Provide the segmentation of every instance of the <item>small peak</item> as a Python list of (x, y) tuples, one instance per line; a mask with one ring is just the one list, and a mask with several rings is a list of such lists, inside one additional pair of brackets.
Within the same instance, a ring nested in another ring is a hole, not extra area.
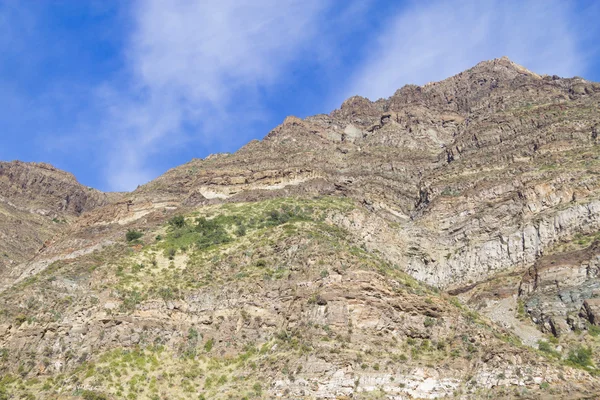
[(283, 124), (284, 126), (291, 125), (303, 124), (304, 122), (303, 120), (297, 117), (293, 116), (288, 116), (284, 119)]
[(31, 166), (51, 171), (63, 172), (67, 172), (59, 169), (48, 163), (44, 162), (33, 162), (29, 164), (31, 165)]
[(358, 105), (370, 105), (372, 102), (368, 99), (364, 97), (356, 95), (347, 99), (342, 103), (341, 108), (342, 109), (352, 108), (357, 106)]
[(498, 58), (496, 58), (488, 60), (484, 60), (478, 63), (477, 65), (493, 65), (497, 64), (508, 65), (518, 65), (512, 61), (508, 56), (505, 55)]
[(225, 152), (221, 153), (214, 153), (209, 155), (204, 158), (204, 161), (212, 160), (227, 157), (232, 154), (231, 153)]
[(355, 95), (345, 100), (341, 105), (339, 109), (333, 111), (329, 116), (338, 116), (345, 115), (349, 113), (359, 112), (363, 112), (372, 108), (374, 103), (367, 98), (361, 96)]
[(35, 171), (37, 173), (46, 171), (52, 174), (66, 176), (69, 178), (75, 179), (74, 175), (71, 173), (60, 169), (48, 163), (44, 162), (29, 162), (18, 160), (14, 160), (9, 162), (0, 161), (0, 166), (3, 168), (12, 168), (20, 170)]
[(502, 56), (502, 57), (489, 60), (481, 62), (472, 69), (481, 70), (487, 70), (501, 73), (502, 69), (507, 70), (515, 71), (521, 74), (525, 74), (537, 78), (541, 78), (541, 76), (529, 70), (523, 66), (514, 62), (507, 56)]
[[(288, 130), (293, 130), (293, 127), (306, 127), (307, 123), (303, 120), (295, 116), (287, 116), (282, 123), (269, 132), (265, 137), (265, 139), (271, 139), (279, 136), (281, 132), (284, 132)], [(245, 148), (248, 147), (249, 144), (243, 147)]]

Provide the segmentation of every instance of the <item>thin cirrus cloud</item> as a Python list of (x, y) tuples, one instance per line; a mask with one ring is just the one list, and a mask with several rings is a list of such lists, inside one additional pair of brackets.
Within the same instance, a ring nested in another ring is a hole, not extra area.
[[(284, 8), (278, 0), (233, 1), (205, 2), (147, 0), (139, 2), (133, 11), (134, 30), (125, 52), (128, 69), (129, 83), (125, 91), (116, 90), (114, 85), (104, 85), (97, 91), (109, 115), (103, 129), (112, 143), (106, 176), (110, 187), (116, 190), (126, 190), (149, 180), (158, 173), (151, 163), (161, 152), (179, 148), (184, 145), (227, 140), (234, 130), (235, 120), (261, 118), (261, 89), (277, 82), (291, 63), (303, 57), (319, 57), (319, 52), (325, 48), (313, 44), (318, 40), (319, 26), (332, 3), (320, 0), (289, 1)], [(207, 132), (212, 132), (221, 138), (210, 137)]]
[(585, 71), (587, 60), (580, 46), (580, 40), (583, 33), (574, 23), (579, 17), (579, 23), (586, 19), (583, 15), (574, 15), (573, 2), (554, 0), (515, 1), (511, 0), (469, 0), (453, 2), (441, 1), (415, 2), (389, 21), (387, 27), (378, 33), (371, 46), (372, 57), (355, 71), (346, 90), (338, 99), (357, 94), (373, 99), (390, 96), (398, 88), (409, 83), (422, 84), (443, 79), (468, 68), (483, 60), (497, 58), (504, 55), (536, 72), (569, 76), (577, 75)]

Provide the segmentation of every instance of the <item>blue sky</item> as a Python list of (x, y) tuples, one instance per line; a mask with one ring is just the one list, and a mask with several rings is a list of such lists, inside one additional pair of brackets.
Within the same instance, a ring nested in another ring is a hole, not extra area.
[(440, 80), (470, 67), (480, 61), (505, 55), (536, 72), (600, 81), (600, 1), (531, 0), (399, 1), (371, 0), (208, 0), (70, 1), (1, 0), (0, 9), (0, 160), (44, 161), (74, 173), (81, 183), (104, 190), (131, 190), (175, 166), (217, 152), (234, 151), (252, 139), (261, 139), (288, 115), (305, 116), (332, 111), (348, 96), (358, 94), (372, 99), (388, 96), (405, 84)]

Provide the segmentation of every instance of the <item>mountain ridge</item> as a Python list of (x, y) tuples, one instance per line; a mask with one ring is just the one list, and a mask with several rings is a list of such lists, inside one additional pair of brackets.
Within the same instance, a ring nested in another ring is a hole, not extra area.
[[(600, 352), (596, 328), (600, 322), (600, 283), (596, 240), (600, 227), (600, 153), (598, 145), (600, 85), (580, 79), (538, 75), (504, 58), (483, 62), (442, 82), (403, 86), (387, 99), (348, 98), (338, 110), (301, 119), (290, 115), (260, 141), (252, 141), (234, 153), (191, 160), (129, 193), (105, 194), (77, 185), (75, 179), (44, 165), (0, 164), (0, 193), (27, 206), (12, 218), (32, 221), (31, 249), (0, 269), (0, 340), (1, 370), (13, 380), (0, 381), (0, 387), (12, 393), (47, 398), (89, 393), (107, 398), (188, 398), (228, 396), (302, 398), (501, 398), (593, 398), (600, 388), (597, 378)], [(26, 232), (13, 223), (0, 232)], [(52, 205), (46, 213), (36, 213), (37, 205)], [(28, 390), (22, 382), (36, 378)]]

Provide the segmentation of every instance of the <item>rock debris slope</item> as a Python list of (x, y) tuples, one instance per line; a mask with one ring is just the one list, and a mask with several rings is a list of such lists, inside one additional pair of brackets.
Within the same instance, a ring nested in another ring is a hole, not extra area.
[(331, 114), (303, 118), (289, 117), (260, 141), (251, 142), (234, 154), (218, 154), (177, 167), (131, 193), (105, 194), (79, 186), (72, 176), (44, 164), (0, 163), (0, 221), (2, 244), (0, 310), (0, 398), (249, 398), (413, 399), (418, 398), (594, 398), (600, 391), (600, 283), (598, 270), (600, 218), (599, 179), (600, 84), (581, 79), (538, 75), (503, 58), (487, 61), (442, 82), (403, 87), (388, 99), (350, 98)]

